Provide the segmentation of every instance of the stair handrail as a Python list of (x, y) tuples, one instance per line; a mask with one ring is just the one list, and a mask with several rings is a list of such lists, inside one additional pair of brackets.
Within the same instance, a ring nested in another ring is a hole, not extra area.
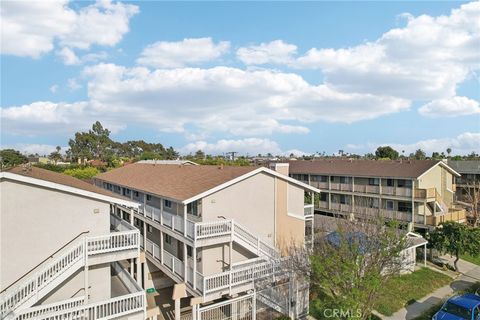
[(6, 291), (15, 284), (27, 276), (32, 273), (38, 268), (44, 264), (49, 260), (53, 258), (58, 253), (64, 249), (81, 236), (90, 232), (91, 231), (83, 231), (73, 238), (72, 239), (57, 250), (51, 254), (46, 258), (34, 267), (32, 268), (4, 289), (0, 291), (0, 295)]

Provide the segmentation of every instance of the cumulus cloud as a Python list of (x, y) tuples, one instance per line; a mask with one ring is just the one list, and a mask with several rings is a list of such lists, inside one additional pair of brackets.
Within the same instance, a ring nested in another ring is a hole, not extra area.
[[(37, 154), (41, 156), (48, 155), (52, 152), (56, 150), (56, 146), (52, 145), (44, 144), (26, 144), (20, 143), (18, 144), (17, 144), (1, 146), (2, 149), (13, 149), (17, 150), (26, 155), (35, 154)], [(63, 151), (69, 149), (66, 146), (61, 148)]]
[(70, 52), (61, 50), (59, 52), (60, 56), (68, 62), (75, 62), (72, 49), (89, 49), (92, 45), (115, 46), (129, 30), (129, 19), (138, 12), (138, 6), (120, 3), (113, 3), (108, 0), (98, 1), (94, 4), (83, 7), (76, 11), (68, 6), (68, 1), (60, 1), (8, 1), (2, 2), (2, 9), (0, 15), (2, 22), (1, 34), (2, 40), (1, 53), (5, 54), (36, 58), (53, 50), (56, 44), (62, 48), (69, 48)]
[(456, 96), (451, 98), (445, 99), (434, 100), (425, 104), (419, 108), (419, 113), (425, 116), (434, 117), (454, 117), (459, 116), (476, 114), (480, 114), (480, 106), (479, 102), (469, 98), (461, 96)]
[(336, 49), (329, 48), (323, 49), (314, 48), (296, 60), (295, 65), (301, 68), (321, 70), (326, 77), (326, 82), (334, 88), (346, 92), (352, 92), (387, 95), (411, 100), (422, 99), (446, 99), (456, 95), (456, 87), (466, 79), (472, 72), (480, 68), (480, 50), (478, 50), (480, 41), (480, 1), (465, 4), (452, 10), (450, 15), (434, 17), (423, 15), (416, 17), (407, 14), (406, 27), (393, 29), (385, 33), (377, 40), (348, 48)]
[(201, 150), (208, 154), (213, 154), (215, 155), (222, 154), (233, 151), (237, 152), (241, 155), (253, 155), (270, 153), (274, 155), (289, 155), (292, 153), (298, 156), (308, 154), (298, 149), (282, 151), (278, 143), (269, 139), (253, 138), (246, 138), (244, 139), (233, 140), (224, 139), (211, 143), (204, 141), (198, 141), (190, 143), (180, 149), (181, 154), (187, 154), (194, 153), (198, 150)]
[(347, 145), (345, 149), (354, 152), (374, 152), (377, 147), (388, 145), (400, 152), (404, 150), (406, 155), (413, 153), (420, 148), (429, 155), (433, 152), (446, 152), (447, 147), (452, 149), (452, 154), (470, 154), (472, 151), (478, 153), (480, 150), (480, 132), (465, 132), (455, 137), (449, 138), (443, 138), (427, 139), (407, 144), (389, 143), (380, 143), (354, 144)]
[(254, 45), (246, 47), (239, 48), (236, 53), (238, 59), (244, 63), (248, 65), (275, 64), (286, 64), (290, 63), (293, 59), (293, 55), (296, 54), (297, 46), (292, 44), (287, 43), (281, 40), (275, 40), (268, 43), (262, 43), (259, 45)]
[(157, 68), (177, 68), (201, 63), (213, 60), (228, 52), (230, 47), (230, 43), (226, 41), (221, 41), (215, 44), (209, 36), (208, 38), (193, 38), (175, 42), (160, 41), (149, 45), (142, 51), (140, 58), (137, 59), (137, 63), (141, 65)]
[(76, 65), (80, 63), (81, 62), (80, 60), (72, 49), (65, 47), (58, 51), (57, 50), (57, 54), (61, 59), (65, 65)]
[(121, 127), (128, 123), (138, 123), (152, 127), (164, 132), (174, 132), (188, 134), (187, 130), (206, 133), (221, 132), (241, 136), (252, 136), (269, 135), (273, 133), (304, 134), (309, 132), (308, 123), (321, 120), (332, 122), (351, 122), (374, 118), (387, 114), (401, 111), (409, 108), (410, 103), (405, 100), (384, 96), (376, 96), (365, 94), (350, 94), (338, 92), (326, 85), (312, 86), (297, 74), (276, 72), (269, 70), (244, 70), (226, 67), (217, 67), (208, 69), (190, 68), (152, 70), (142, 67), (128, 68), (112, 64), (101, 64), (84, 68), (84, 75), (88, 80), (88, 101), (71, 104), (48, 102), (38, 102), (23, 106), (4, 107), (2, 116), (9, 121), (10, 130), (33, 131), (48, 119), (52, 119), (51, 123), (63, 124), (68, 121), (85, 123), (101, 119), (109, 122), (117, 127)]

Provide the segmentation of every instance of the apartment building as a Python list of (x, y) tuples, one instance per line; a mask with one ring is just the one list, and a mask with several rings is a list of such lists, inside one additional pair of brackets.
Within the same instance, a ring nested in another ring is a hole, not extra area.
[(171, 309), (163, 310), (162, 305), (172, 306), (173, 302), (163, 301), (170, 296), (175, 302), (175, 319), (210, 319), (209, 315), (221, 313), (225, 319), (252, 319), (264, 308), (271, 308), (294, 318), (303, 318), (308, 312), (308, 285), (291, 277), (284, 265), (289, 246), (299, 246), (310, 245), (313, 237), (313, 198), (318, 189), (281, 174), (285, 167), (280, 163), (271, 169), (260, 167), (208, 166), (137, 163), (97, 175), (94, 180), (96, 185), (139, 204), (138, 209), (118, 205), (115, 210), (118, 216), (140, 229), (142, 246), (147, 259), (143, 272), (148, 301), (147, 316), (152, 317), (166, 318)]
[(461, 222), (465, 221), (465, 211), (457, 207), (454, 200), (455, 188), (455, 181), (460, 175), (447, 164), (441, 161), (423, 160), (401, 160), (397, 161), (369, 160), (324, 159), (309, 161), (290, 161), (289, 172), (291, 177), (320, 189), (322, 191), (319, 198), (315, 203), (315, 209), (318, 213), (340, 215), (359, 218), (380, 215), (386, 219), (394, 219), (407, 223), (411, 228), (426, 229), (437, 226), (444, 221), (454, 220)]
[(0, 172), (1, 215), (0, 220), (0, 318), (20, 320), (35, 319), (104, 319), (108, 318), (145, 319), (145, 294), (139, 283), (140, 278), (132, 273), (134, 264), (140, 263), (140, 232), (111, 214), (112, 204), (138, 208), (138, 203), (123, 199), (83, 181), (65, 175), (26, 165)]
[(461, 200), (465, 200), (465, 194), (469, 192), (473, 188), (475, 184), (480, 185), (480, 160), (460, 160), (456, 161), (452, 160), (448, 160), (448, 165), (461, 175), (461, 176), (456, 179), (456, 191), (457, 199)]

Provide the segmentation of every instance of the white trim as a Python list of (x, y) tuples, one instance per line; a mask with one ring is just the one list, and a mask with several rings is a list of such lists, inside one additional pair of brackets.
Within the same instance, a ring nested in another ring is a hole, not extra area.
[(444, 168), (448, 171), (449, 171), (454, 175), (458, 177), (462, 176), (452, 168), (442, 161), (440, 161), (438, 162), (427, 170), (417, 177), (417, 179), (419, 179), (424, 175), (435, 168), (436, 166), (440, 165), (444, 166)]
[(305, 219), (306, 221), (305, 216), (300, 216), (296, 214), (292, 213), (291, 213), (287, 211), (287, 216), (288, 216), (299, 219), (300, 220), (305, 221)]
[(211, 189), (210, 189), (190, 198), (182, 201), (181, 203), (185, 205), (189, 203), (205, 197), (209, 195), (225, 188), (238, 182), (242, 181), (259, 173), (263, 172), (274, 176), (287, 181), (308, 190), (318, 193), (320, 193), (320, 190), (316, 188), (304, 183), (272, 170), (264, 167), (259, 168), (251, 171), (234, 179), (228, 181)]
[(138, 208), (140, 204), (138, 203), (113, 197), (92, 192), (77, 188), (36, 178), (28, 177), (21, 175), (8, 172), (0, 172), (0, 179), (8, 179), (25, 183), (48, 188), (51, 189), (63, 191), (69, 193), (99, 200), (111, 203), (122, 205), (127, 207), (131, 207)]

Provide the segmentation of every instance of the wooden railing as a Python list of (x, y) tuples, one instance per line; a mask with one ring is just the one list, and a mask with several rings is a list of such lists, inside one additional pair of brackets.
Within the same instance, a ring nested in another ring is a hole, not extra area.
[(466, 218), (466, 212), (463, 210), (456, 210), (455, 209), (443, 214), (435, 215), (431, 216), (427, 216), (427, 224), (433, 226), (438, 226), (440, 223), (450, 221), (458, 221), (456, 222), (464, 221)]

